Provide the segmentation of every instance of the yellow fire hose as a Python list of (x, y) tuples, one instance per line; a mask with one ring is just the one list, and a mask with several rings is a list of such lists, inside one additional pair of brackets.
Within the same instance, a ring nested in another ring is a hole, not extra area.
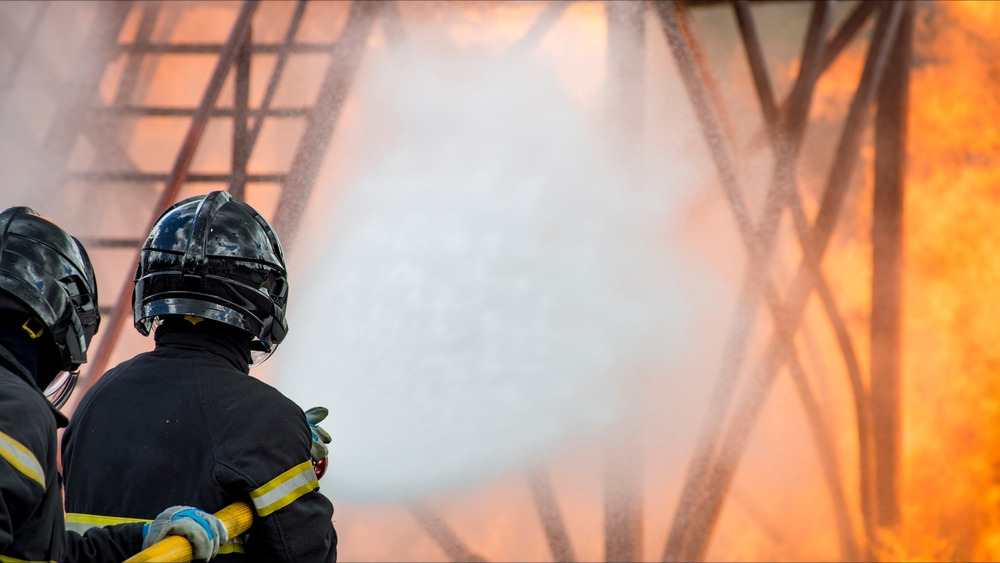
[[(193, 555), (190, 542), (182, 536), (170, 536), (127, 559), (125, 563), (155, 562), (160, 563), (185, 563), (191, 561)], [(225, 507), (214, 514), (224, 523), (231, 539), (241, 535), (249, 529), (253, 520), (253, 512), (248, 504), (241, 502), (236, 502)]]

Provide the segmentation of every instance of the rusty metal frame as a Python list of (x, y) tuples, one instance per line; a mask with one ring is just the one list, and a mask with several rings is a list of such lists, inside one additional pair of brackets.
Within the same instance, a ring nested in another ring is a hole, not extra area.
[[(724, 187), (751, 257), (723, 362), (723, 373), (718, 377), (708, 422), (688, 476), (703, 475), (712, 460), (716, 441), (731, 401), (740, 364), (745, 354), (759, 291), (763, 290), (773, 318), (780, 323), (781, 305), (772, 282), (764, 277), (776, 234), (777, 221), (786, 201), (791, 200), (794, 215), (801, 221), (804, 215), (794, 187), (789, 185), (794, 159), (798, 152), (811, 90), (819, 76), (814, 67), (828, 23), (829, 4), (815, 3), (804, 50), (802, 70), (784, 107), (792, 108), (779, 114), (774, 103), (750, 11), (746, 3), (736, 3), (735, 8), (768, 130), (771, 135), (777, 157), (773, 183), (769, 192), (759, 231), (752, 226), (736, 175), (732, 156), (725, 148), (721, 127), (712, 121), (713, 110), (703, 90), (698, 72), (706, 73), (704, 65), (695, 66), (694, 58), (688, 54), (679, 24), (671, 24), (671, 13), (664, 4), (658, 5), (658, 10), (693, 103), (698, 107), (698, 115), (724, 182)], [(675, 558), (689, 531), (687, 505), (698, 502), (699, 486), (690, 476), (683, 492), (664, 558)], [(846, 504), (836, 487), (840, 480), (827, 448), (823, 447), (824, 468), (832, 487), (843, 551), (851, 552), (850, 528), (845, 524)], [(803, 400), (808, 406), (816, 402), (808, 388), (800, 360), (794, 354), (790, 359), (793, 376)], [(830, 442), (817, 419), (811, 422), (820, 445)], [(831, 315), (836, 325), (840, 315)], [(778, 121), (782, 115), (786, 117), (783, 123)]]
[[(244, 0), (231, 32), (219, 55), (218, 63), (194, 116), (161, 195), (154, 208), (145, 233), (150, 231), (159, 215), (175, 202), (181, 187), (187, 178), (190, 166), (227, 75), (237, 57), (242, 43), (249, 33), (251, 20), (258, 4), (257, 0)], [(126, 320), (132, 316), (127, 314), (131, 310), (132, 276), (129, 275), (118, 292), (113, 311), (99, 345), (96, 349), (94, 358), (86, 373), (86, 377), (81, 377), (81, 387), (84, 391), (93, 385), (105, 370)], [(139, 251), (137, 247), (133, 263), (139, 263)]]
[[(294, 40), (307, 4), (302, 0), (297, 3), (283, 42), (277, 45), (257, 46), (252, 43), (251, 24), (259, 0), (244, 0), (227, 41), (221, 45), (167, 45), (138, 40), (117, 50), (140, 56), (164, 53), (218, 53), (218, 61), (199, 106), (194, 109), (143, 107), (120, 103), (101, 111), (122, 116), (175, 116), (191, 118), (190, 126), (169, 174), (139, 172), (134, 170), (82, 171), (70, 173), (67, 178), (96, 182), (166, 183), (151, 213), (147, 233), (157, 217), (173, 203), (185, 182), (225, 182), (238, 197), (243, 195), (247, 182), (270, 182), (283, 184), (274, 225), (293, 230), (295, 223), (282, 220), (290, 213), (295, 213), (314, 181), (318, 166), (307, 162), (307, 152), (325, 144), (331, 135), (363, 49), (359, 48), (367, 38), (381, 3), (354, 2), (343, 36), (334, 43), (301, 45)], [(248, 174), (246, 167), (266, 117), (305, 117), (308, 124), (289, 174), (274, 173)], [(303, 51), (331, 53), (331, 62), (317, 103), (311, 108), (272, 110), (271, 106), (289, 54)], [(217, 117), (231, 117), (233, 121), (232, 167), (230, 174), (192, 174), (190, 167), (208, 120)], [(93, 385), (106, 368), (126, 321), (130, 316), (132, 279), (130, 274), (123, 283), (81, 385), (84, 391)], [(255, 52), (276, 53), (278, 57), (259, 109), (249, 108), (249, 79), (252, 57)], [(218, 97), (227, 77), (235, 68), (235, 97), (232, 109), (217, 108)], [(91, 242), (110, 247), (139, 247), (139, 241), (96, 240)], [(150, 30), (155, 19), (153, 15), (142, 20)], [(122, 81), (134, 80), (135, 72), (125, 72)], [(128, 5), (124, 4), (120, 23), (124, 21)], [(254, 118), (254, 127), (248, 128), (249, 118)], [(128, 99), (119, 96), (118, 103)]]
[(325, 153), (338, 121), (351, 84), (365, 50), (364, 46), (374, 24), (386, 6), (394, 3), (353, 1), (351, 6), (347, 22), (341, 36), (331, 51), (331, 63), (327, 70), (316, 105), (307, 116), (307, 127), (301, 138), (288, 176), (282, 184), (282, 195), (275, 213), (273, 224), (276, 230), (282, 233), (282, 243), (291, 247), (298, 232), (299, 218), (307, 203), (320, 169), (312, 155)]
[(409, 505), (409, 510), (421, 527), (434, 539), (436, 543), (453, 562), (486, 562), (483, 557), (473, 552), (461, 538), (453, 532), (437, 512), (426, 503), (421, 501), (415, 501)]
[(532, 497), (539, 515), (553, 561), (572, 563), (577, 560), (573, 549), (571, 540), (567, 531), (550, 478), (544, 470), (540, 468), (531, 472), (528, 476), (528, 483), (531, 489)]
[[(802, 224), (802, 215), (792, 210), (804, 255), (785, 303), (775, 301), (763, 276), (767, 248), (755, 248), (755, 232), (739, 196), (737, 178), (721, 132), (697, 72), (697, 66), (686, 44), (673, 5), (658, 1), (656, 8), (700, 121), (742, 235), (752, 258), (742, 296), (754, 296), (754, 285), (761, 285), (776, 321), (771, 341), (747, 391), (732, 417), (728, 429), (722, 430), (720, 418), (711, 417), (687, 479), (663, 556), (664, 560), (703, 560), (737, 465), (750, 433), (778, 370), (787, 363), (801, 393), (805, 391), (793, 340), (807, 300), (815, 285), (834, 325), (839, 325), (831, 294), (825, 287), (819, 265), (833, 230), (858, 153), (860, 138), (903, 13), (903, 4), (882, 4), (857, 92), (851, 105), (815, 222), (811, 226)], [(873, 529), (870, 484), (870, 453), (862, 446), (862, 510), (868, 548), (877, 541)], [(736, 373), (727, 363), (712, 402), (713, 415), (727, 415)], [(859, 381), (853, 381), (859, 424), (859, 437), (865, 441), (861, 419), (867, 416), (870, 406)], [(816, 56), (810, 57), (809, 38), (801, 66), (804, 73)], [(842, 536), (842, 557), (854, 559), (859, 555), (851, 551)], [(741, 299), (741, 311), (752, 311), (753, 298)], [(767, 98), (759, 74), (754, 78), (760, 94)], [(745, 353), (741, 350), (729, 358), (739, 363)], [(804, 394), (803, 399), (809, 412), (811, 394)], [(816, 13), (826, 8), (817, 3), (812, 23), (817, 21)], [(741, 332), (746, 325), (736, 322), (735, 334)], [(829, 465), (819, 439), (825, 469)], [(784, 115), (794, 117), (794, 109), (787, 109)], [(786, 103), (782, 107), (795, 108), (795, 103)], [(777, 214), (765, 212), (765, 220)], [(856, 19), (848, 19), (848, 24), (855, 25)], [(753, 33), (744, 33), (744, 38), (751, 38)]]
[(912, 54), (913, 6), (908, 4), (904, 10), (891, 57), (895, 64), (888, 66), (879, 87), (875, 123), (875, 182), (873, 198), (872, 252), (872, 287), (870, 333), (871, 349), (871, 393), (873, 421), (873, 438), (877, 519), (879, 526), (894, 527), (901, 521), (899, 482), (901, 454), (901, 386), (902, 332), (903, 218), (907, 128), (906, 120), (909, 104), (909, 71)]

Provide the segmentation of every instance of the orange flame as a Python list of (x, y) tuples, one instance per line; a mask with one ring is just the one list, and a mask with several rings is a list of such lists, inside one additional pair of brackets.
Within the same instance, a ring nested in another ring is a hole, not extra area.
[(1000, 333), (1000, 231), (995, 223), (1000, 213), (1000, 97), (996, 94), (1000, 83), (1000, 48), (995, 31), (1000, 23), (1000, 5), (988, 2), (940, 2), (918, 22), (910, 121), (906, 238), (907, 278), (905, 338), (905, 532), (900, 539), (907, 558), (926, 560), (995, 560), (1000, 557), (1000, 389), (996, 375), (1000, 364), (1000, 348), (995, 344)]

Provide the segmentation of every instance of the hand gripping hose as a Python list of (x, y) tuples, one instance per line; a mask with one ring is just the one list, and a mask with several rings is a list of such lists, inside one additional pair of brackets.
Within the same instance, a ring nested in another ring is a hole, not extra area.
[[(192, 560), (192, 551), (190, 542), (185, 537), (173, 535), (166, 538), (144, 550), (125, 560), (126, 563), (154, 562), (161, 563), (186, 563)], [(235, 538), (248, 530), (252, 523), (254, 513), (248, 504), (241, 502), (236, 502), (215, 513), (216, 517), (222, 521), (229, 533), (229, 538)]]

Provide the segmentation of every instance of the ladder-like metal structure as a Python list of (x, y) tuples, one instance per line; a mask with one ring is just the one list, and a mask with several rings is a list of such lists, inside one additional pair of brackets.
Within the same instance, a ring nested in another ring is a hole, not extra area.
[[(690, 464), (661, 557), (664, 561), (704, 560), (746, 444), (777, 376), (785, 370), (795, 384), (818, 449), (835, 516), (842, 560), (870, 560), (877, 545), (877, 528), (899, 523), (901, 219), (913, 3), (858, 1), (835, 27), (831, 0), (802, 2), (812, 7), (794, 86), (783, 100), (775, 95), (751, 1), (644, 1), (606, 2), (609, 52), (641, 52), (647, 34), (663, 35), (677, 66), (749, 260), (703, 431)], [(223, 187), (244, 198), (250, 185), (274, 185), (280, 191), (273, 222), (287, 248), (294, 244), (299, 217), (307, 203), (325, 153), (374, 27), (380, 24), (388, 42), (405, 43), (405, 23), (395, 2), (354, 1), (338, 35), (320, 43), (299, 40), (299, 28), (310, 13), (310, 2), (275, 3), (290, 12), (281, 42), (255, 41), (253, 23), (263, 3), (249, 0), (241, 2), (223, 43), (196, 43), (165, 40), (178, 7), (164, 1), (100, 2), (82, 49), (98, 59), (100, 72), (80, 72), (66, 82), (76, 100), (59, 108), (41, 148), (63, 166), (36, 171), (48, 181), (70, 190), (97, 193), (125, 185), (134, 191), (136, 229), (130, 236), (82, 236), (93, 256), (105, 251), (136, 252), (156, 217), (177, 199), (185, 186), (200, 184)], [(873, 111), (875, 134), (871, 366), (862, 366), (834, 293), (820, 266), (837, 224)], [(749, 209), (737, 165), (742, 149), (733, 135), (724, 101), (690, 15), (704, 6), (731, 9), (746, 56), (761, 111), (762, 134), (776, 157), (763, 213), (755, 220)], [(851, 510), (827, 425), (795, 344), (807, 301), (815, 293), (836, 336), (854, 399), (860, 479), (860, 515)], [(867, 40), (867, 57), (835, 149), (817, 212), (811, 218), (804, 207), (796, 172), (816, 84), (847, 46)], [(611, 469), (605, 488), (605, 558), (609, 561), (640, 561), (643, 532), (641, 462)], [(196, 106), (162, 107), (140, 102), (148, 91), (150, 70), (164, 56), (212, 57), (216, 64)], [(626, 148), (642, 142), (643, 61), (610, 55), (608, 88), (617, 91), (614, 99), (631, 101), (614, 133)], [(106, 369), (122, 330), (131, 317), (131, 271), (122, 271), (121, 286), (102, 293), (103, 326), (81, 387), (88, 388)], [(37, 73), (46, 69), (31, 53), (34, 36), (53, 6), (37, 2), (23, 26), (16, 26), (0, 9), (0, 41), (6, 42), (8, 56), (0, 61), (0, 85), (13, 86), (27, 64)], [(149, 117), (187, 124), (170, 169), (148, 170), (133, 160), (124, 146)], [(274, 101), (290, 57), (305, 53), (327, 55), (329, 61), (314, 103), (300, 107), (277, 107)], [(266, 123), (291, 118), (305, 122), (286, 170), (250, 173), (252, 156)], [(554, 561), (576, 560), (549, 475), (539, 470), (528, 480)], [(225, 173), (199, 173), (191, 169), (207, 128), (217, 122), (231, 122), (231, 164)], [(429, 505), (416, 503), (410, 512), (453, 561), (482, 560)], [(778, 244), (778, 223), (787, 211), (803, 254), (791, 284), (784, 288), (767, 273)], [(760, 364), (743, 370), (759, 303), (771, 318), (773, 331)], [(549, 2), (515, 48), (530, 50), (573, 2)], [(260, 102), (250, 104), (250, 76), (261, 56), (274, 58)], [(75, 167), (73, 155), (82, 139), (94, 150), (88, 167)], [(116, 76), (115, 94), (105, 101), (98, 93), (106, 76)], [(232, 82), (232, 102), (220, 98), (228, 80)], [(741, 375), (752, 382), (741, 395), (736, 392)], [(4, 109), (6, 88), (0, 88), (0, 112)]]

